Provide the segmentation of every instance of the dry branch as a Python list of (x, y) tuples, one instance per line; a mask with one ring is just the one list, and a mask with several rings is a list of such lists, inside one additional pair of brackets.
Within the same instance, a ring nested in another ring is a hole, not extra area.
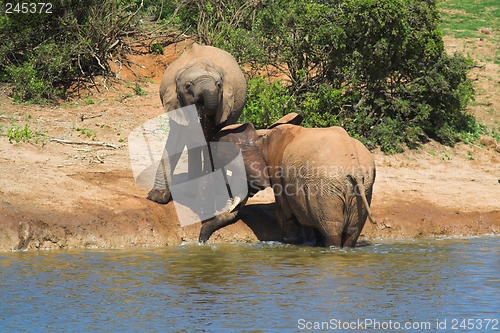
[(104, 115), (102, 114), (87, 116), (83, 114), (80, 117), (81, 121), (88, 120), (86, 119), (91, 119), (101, 117)]
[(119, 148), (115, 145), (108, 143), (102, 142), (82, 141), (75, 141), (60, 139), (55, 138), (51, 138), (50, 141), (57, 142), (62, 144), (79, 145), (81, 145), (102, 146), (108, 148), (116, 149)]

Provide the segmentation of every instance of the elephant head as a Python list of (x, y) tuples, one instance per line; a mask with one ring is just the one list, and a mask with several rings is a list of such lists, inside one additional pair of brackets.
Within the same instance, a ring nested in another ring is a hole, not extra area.
[(196, 63), (191, 66), (179, 71), (176, 76), (176, 85), (177, 93), (181, 106), (185, 106), (195, 104), (200, 116), (206, 115), (211, 116), (215, 115), (222, 102), (222, 90), (223, 79), (222, 70), (208, 65), (204, 63)]
[(218, 111), (222, 109), (223, 91), (223, 70), (220, 68), (218, 69), (205, 63), (194, 63), (193, 65), (179, 71), (176, 76), (176, 86), (177, 96), (181, 106), (195, 105), (202, 123), (202, 127), (207, 141), (211, 140), (215, 131), (216, 122), (215, 117)]
[[(266, 161), (267, 143), (265, 139), (272, 130), (278, 126), (287, 124), (298, 125), (302, 122), (303, 117), (296, 113), (290, 113), (280, 119), (265, 129), (256, 130), (252, 123), (236, 124), (227, 126), (217, 133), (214, 139), (217, 142), (226, 142), (234, 144), (240, 148), (245, 164), (245, 168), (248, 184), (248, 195), (251, 197), (259, 191), (271, 186), (269, 175), (269, 167)], [(217, 158), (221, 158), (221, 154), (216, 152)]]
[[(221, 143), (230, 143), (236, 145), (241, 152), (245, 163), (245, 168), (248, 184), (248, 193), (250, 197), (259, 191), (270, 186), (269, 178), (264, 157), (262, 151), (263, 147), (262, 136), (257, 135), (253, 124), (248, 123), (231, 125), (225, 127), (215, 136), (214, 141)], [(220, 163), (227, 164), (234, 158), (227, 153), (227, 149), (214, 149), (214, 156)], [(222, 144), (220, 147), (226, 147)]]
[(236, 60), (227, 52), (217, 48), (195, 43), (165, 69), (160, 86), (160, 98), (165, 112), (173, 111), (182, 107), (195, 104), (200, 115), (214, 116), (215, 124), (221, 127), (236, 123), (244, 107), (247, 89), (246, 80)]

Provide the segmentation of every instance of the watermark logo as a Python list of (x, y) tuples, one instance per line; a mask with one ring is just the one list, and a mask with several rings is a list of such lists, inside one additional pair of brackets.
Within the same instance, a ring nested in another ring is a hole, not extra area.
[(243, 198), (247, 196), (247, 181), (244, 162), (239, 146), (225, 142), (220, 143), (214, 142), (207, 143), (200, 122), (195, 105), (185, 107), (171, 111), (149, 120), (138, 127), (130, 134), (128, 140), (131, 165), (135, 180), (138, 186), (148, 189), (165, 189), (169, 187), (181, 226), (185, 226), (212, 218), (227, 210), (235, 198)]

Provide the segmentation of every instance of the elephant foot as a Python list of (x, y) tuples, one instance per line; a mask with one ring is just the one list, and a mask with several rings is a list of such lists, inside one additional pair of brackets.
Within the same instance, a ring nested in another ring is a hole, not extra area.
[(153, 189), (147, 194), (147, 199), (156, 202), (160, 204), (166, 204), (172, 200), (172, 197), (170, 192), (169, 189)]

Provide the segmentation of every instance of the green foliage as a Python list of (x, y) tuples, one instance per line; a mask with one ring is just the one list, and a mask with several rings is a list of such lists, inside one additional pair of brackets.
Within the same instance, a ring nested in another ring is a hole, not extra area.
[(90, 139), (95, 140), (96, 136), (96, 132), (90, 129), (86, 128), (80, 128), (78, 127), (74, 129), (89, 138), (92, 138)]
[(289, 95), (288, 91), (281, 81), (270, 82), (264, 77), (256, 77), (248, 80), (248, 90), (246, 102), (240, 121), (253, 123), (256, 128), (266, 128), (282, 117), (286, 114), (295, 110), (295, 99)]
[(143, 89), (138, 83), (136, 83), (134, 89), (134, 93), (139, 96), (143, 96), (147, 95), (147, 94)]
[(121, 4), (113, 0), (95, 1), (57, 0), (52, 3), (52, 14), (32, 14), (14, 13), (0, 17), (0, 80), (13, 83), (13, 96), (16, 101), (28, 101), (40, 103), (45, 100), (53, 100), (59, 97), (64, 97), (64, 91), (77, 79), (99, 74), (108, 74), (110, 70), (107, 60), (109, 55), (120, 48), (123, 32), (131, 30), (136, 12), (131, 12), (132, 5)]
[[(179, 24), (179, 17), (174, 15), (178, 6), (184, 1), (180, 0), (143, 0), (143, 6), (144, 10), (142, 12), (143, 16), (148, 16), (158, 23), (162, 24), (167, 23), (171, 25)], [(128, 0), (126, 1), (120, 1), (124, 4), (121, 5), (131, 5), (133, 10), (137, 10), (140, 6), (142, 0)]]
[[(271, 0), (250, 5), (242, 0), (225, 1), (226, 11), (221, 11), (219, 1), (190, 0), (193, 5), (179, 11), (179, 15), (186, 18), (184, 29), (197, 28), (197, 33), (202, 40), (227, 50), (241, 62), (250, 62), (254, 68), (275, 68), (286, 76), (288, 95), (293, 97), (294, 105), (304, 116), (305, 126), (324, 126), (339, 125), (371, 147), (379, 146), (384, 152), (400, 152), (406, 147), (415, 147), (429, 136), (450, 146), (468, 133), (474, 133), (475, 118), (464, 110), (474, 95), (471, 80), (466, 76), (473, 61), (461, 55), (448, 56), (445, 52), (440, 27), (440, 17), (435, 1), (407, 0), (339, 0), (333, 1), (311, 0)], [(250, 97), (251, 102), (244, 119), (259, 120), (270, 112), (262, 110), (268, 102), (257, 103)], [(200, 15), (193, 15), (196, 9)]]
[(164, 54), (164, 50), (163, 46), (159, 43), (155, 43), (151, 44), (151, 52), (157, 54)]
[(69, 54), (64, 54), (64, 50), (59, 50), (55, 43), (41, 45), (37, 50), (22, 63), (18, 65), (11, 64), (6, 66), (5, 70), (13, 85), (13, 97), (16, 102), (20, 102), (24, 100), (31, 101), (37, 103), (42, 103), (48, 99), (54, 99), (63, 94), (63, 89), (54, 86), (64, 75), (73, 75), (74, 71), (71, 67), (71, 60)]
[(499, 126), (496, 128), (494, 127), (487, 131), (486, 132), (485, 134), (487, 134), (494, 138), (496, 141), (500, 143), (500, 126)]
[(495, 54), (494, 63), (498, 65), (500, 65), (500, 47), (496, 52)]
[(16, 143), (23, 142), (32, 142), (37, 143), (41, 142), (44, 144), (46, 143), (47, 139), (46, 135), (37, 131), (32, 131), (28, 123), (23, 126), (19, 126), (18, 124), (12, 123), (12, 126), (7, 129), (7, 134), (6, 134), (11, 144), (14, 140)]
[(451, 160), (453, 159), (451, 155), (446, 151), (441, 154), (441, 159), (444, 160)]

